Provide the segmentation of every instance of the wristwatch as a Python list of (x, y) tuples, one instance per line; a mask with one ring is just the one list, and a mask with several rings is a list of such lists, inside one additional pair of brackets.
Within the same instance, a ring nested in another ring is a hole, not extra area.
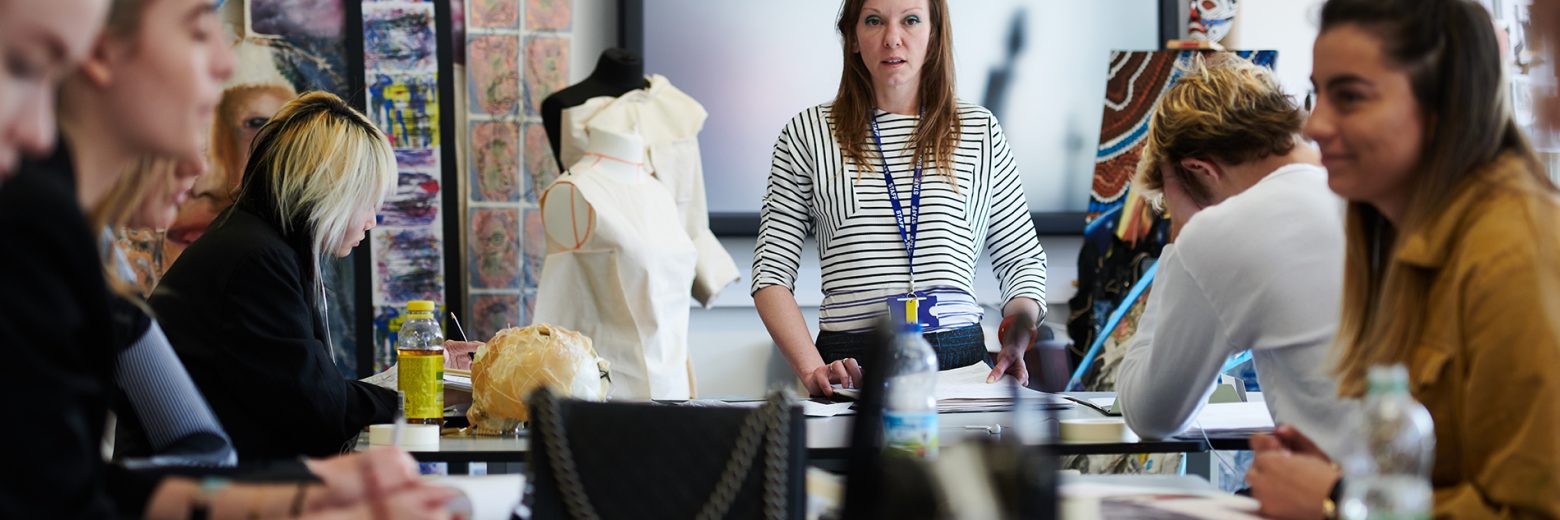
[(1339, 518), (1337, 507), (1337, 503), (1341, 500), (1341, 496), (1343, 489), (1343, 481), (1341, 477), (1332, 487), (1327, 498), (1323, 501), (1323, 508), (1324, 518), (1328, 520), (1335, 520)]

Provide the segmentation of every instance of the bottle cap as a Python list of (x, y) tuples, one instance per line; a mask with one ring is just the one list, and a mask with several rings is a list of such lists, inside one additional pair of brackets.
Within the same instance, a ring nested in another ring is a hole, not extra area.
[(1382, 394), (1407, 392), (1409, 387), (1409, 375), (1405, 366), (1401, 364), (1394, 364), (1390, 365), (1378, 365), (1370, 367), (1367, 372), (1367, 394)]
[(923, 328), (921, 324), (917, 322), (913, 322), (911, 323), (905, 323), (901, 325), (899, 332), (902, 334), (922, 334)]
[(431, 313), (435, 310), (435, 306), (434, 302), (426, 300), (414, 300), (407, 303), (407, 309), (409, 313)]

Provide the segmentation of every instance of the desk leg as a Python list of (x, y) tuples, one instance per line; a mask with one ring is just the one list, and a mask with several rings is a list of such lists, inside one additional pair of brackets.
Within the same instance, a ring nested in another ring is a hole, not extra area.
[(1185, 454), (1186, 468), (1186, 474), (1198, 476), (1212, 483), (1212, 463), (1213, 451), (1202, 451), (1200, 452), (1190, 452)]

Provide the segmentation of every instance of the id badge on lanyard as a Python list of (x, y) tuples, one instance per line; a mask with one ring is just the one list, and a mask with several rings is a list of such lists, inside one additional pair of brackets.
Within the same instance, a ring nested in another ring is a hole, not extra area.
[(919, 323), (927, 330), (935, 329), (940, 326), (940, 319), (931, 313), (932, 309), (936, 307), (938, 300), (936, 295), (929, 294), (925, 291), (917, 291), (911, 294), (904, 294), (889, 296), (885, 301), (888, 306), (890, 318), (894, 323)]
[(896, 319), (902, 318), (905, 323), (929, 324), (931, 301), (928, 296), (916, 290), (914, 265), (916, 241), (918, 230), (923, 168), (919, 160), (914, 164), (909, 214), (907, 218), (883, 150), (879, 128), (875, 116), (868, 118), (873, 138), (878, 150), (887, 192), (894, 215), (898, 230), (904, 244), (907, 257), (909, 277), (908, 286), (906, 293), (888, 298), (891, 315), (897, 315)]

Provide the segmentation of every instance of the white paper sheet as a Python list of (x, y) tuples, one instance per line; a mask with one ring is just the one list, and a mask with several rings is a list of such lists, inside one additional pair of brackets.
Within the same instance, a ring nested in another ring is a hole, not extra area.
[(516, 506), (520, 503), (524, 477), (520, 474), (506, 474), (502, 475), (472, 476), (435, 476), (423, 477), (428, 483), (459, 489), (471, 503), (471, 520), (509, 520)]
[(1241, 403), (1214, 403), (1205, 405), (1201, 410), (1189, 429), (1179, 437), (1199, 437), (1205, 434), (1209, 436), (1221, 436), (1240, 435), (1270, 431), (1274, 428), (1274, 423), (1264, 400)]

